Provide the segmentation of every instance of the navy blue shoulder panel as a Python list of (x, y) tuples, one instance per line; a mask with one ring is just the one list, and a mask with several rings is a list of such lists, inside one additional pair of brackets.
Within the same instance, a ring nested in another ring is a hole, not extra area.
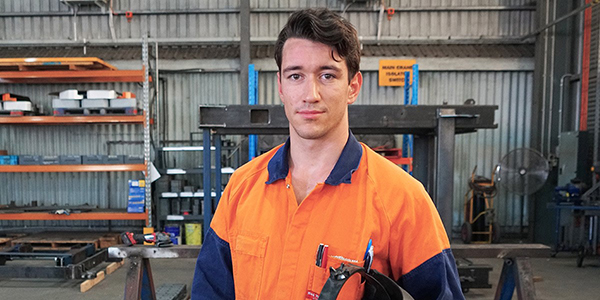
[(452, 253), (450, 249), (446, 249), (434, 256), (419, 266), (403, 276), (399, 279), (398, 284), (404, 288), (415, 300), (436, 299), (442, 300), (459, 299), (465, 299), (462, 291), (455, 261)]
[(192, 300), (208, 299), (235, 299), (235, 294), (232, 267), (231, 251), (228, 242), (224, 241), (216, 234), (212, 228), (209, 228), (196, 263), (194, 276), (192, 284), (191, 297)]

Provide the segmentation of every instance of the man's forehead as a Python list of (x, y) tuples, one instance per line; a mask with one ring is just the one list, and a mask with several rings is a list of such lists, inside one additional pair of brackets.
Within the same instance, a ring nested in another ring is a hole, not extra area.
[(339, 55), (335, 48), (326, 44), (320, 42), (302, 38), (289, 38), (284, 44), (282, 51), (282, 63), (284, 63), (286, 59), (286, 53), (289, 53), (294, 45), (296, 45), (307, 42), (308, 44), (312, 44), (320, 47), (328, 49), (328, 55), (332, 60), (333, 62), (345, 64), (345, 59)]

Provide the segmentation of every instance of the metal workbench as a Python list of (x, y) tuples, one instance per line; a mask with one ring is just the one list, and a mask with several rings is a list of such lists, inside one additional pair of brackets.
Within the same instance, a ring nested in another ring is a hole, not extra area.
[[(349, 118), (350, 128), (354, 134), (415, 134), (414, 143), (413, 174), (425, 187), (431, 196), (440, 214), (446, 230), (450, 235), (452, 223), (455, 134), (460, 134), (474, 132), (479, 129), (497, 129), (495, 122), (495, 111), (499, 108), (494, 105), (373, 105), (349, 105)], [(215, 148), (215, 166), (221, 166), (221, 135), (240, 135), (255, 134), (260, 135), (289, 134), (289, 124), (282, 105), (231, 105), (227, 106), (199, 106), (199, 128), (203, 130), (203, 141), (204, 149), (209, 149), (212, 143)], [(204, 233), (208, 230), (213, 213), (221, 196), (221, 177), (220, 168), (216, 167), (215, 181), (216, 195), (214, 203), (211, 198), (211, 176), (204, 176), (204, 202)], [(211, 160), (211, 151), (204, 151), (203, 160), (204, 174), (210, 174)]]
[[(502, 244), (480, 245), (468, 245), (456, 244), (451, 247), (456, 258), (499, 258), (504, 260), (504, 265), (496, 293), (495, 300), (510, 300), (516, 288), (519, 300), (528, 300), (535, 299), (535, 292), (531, 267), (528, 257), (550, 257), (550, 247), (537, 244)], [(115, 259), (129, 259), (124, 300), (145, 299), (156, 299), (156, 294), (154, 286), (150, 264), (150, 259), (197, 258), (202, 246), (176, 246), (165, 248), (159, 248), (151, 246), (129, 246), (120, 245), (108, 248), (108, 257)]]

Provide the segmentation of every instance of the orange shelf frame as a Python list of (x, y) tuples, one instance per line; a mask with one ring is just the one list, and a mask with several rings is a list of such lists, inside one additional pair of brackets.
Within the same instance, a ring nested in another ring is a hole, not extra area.
[(0, 58), (0, 71), (16, 71), (49, 70), (90, 70), (94, 69), (113, 70), (117, 70), (117, 68), (96, 57), (43, 57), (39, 58), (31, 57), (26, 58)]
[(68, 70), (46, 71), (6, 71), (0, 72), (0, 83), (38, 83), (42, 84), (51, 83), (82, 83), (105, 82), (144, 82), (144, 69), (140, 70)]
[(29, 212), (25, 213), (0, 213), (0, 220), (147, 220), (147, 213), (108, 212), (91, 212), (73, 213), (69, 215), (61, 215), (51, 214), (47, 212)]
[(144, 115), (103, 115), (101, 116), (6, 116), (0, 117), (0, 124), (55, 124), (59, 125), (80, 124), (109, 123), (137, 123), (141, 124), (144, 123), (145, 117)]
[(127, 164), (105, 165), (101, 164), (99, 165), (4, 165), (0, 166), (0, 173), (16, 173), (31, 172), (35, 173), (48, 172), (107, 172), (130, 171), (146, 171), (146, 164)]

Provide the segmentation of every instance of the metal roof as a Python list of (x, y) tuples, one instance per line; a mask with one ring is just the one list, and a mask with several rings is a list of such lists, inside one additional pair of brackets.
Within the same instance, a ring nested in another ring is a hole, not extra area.
[[(410, 45), (364, 45), (362, 55), (368, 57), (376, 56), (387, 57), (419, 57), (464, 58), (472, 57), (495, 58), (518, 58), (534, 56), (534, 45), (530, 44), (463, 45), (423, 45), (414, 44)], [(83, 47), (28, 47), (0, 48), (0, 57), (4, 58), (27, 57), (98, 57), (105, 60), (136, 60), (141, 58), (141, 47), (122, 46), (116, 47), (90, 47), (85, 47), (85, 54)], [(174, 60), (199, 59), (231, 59), (239, 57), (239, 45), (203, 45), (201, 46), (159, 46), (159, 59)], [(251, 58), (273, 58), (273, 45), (254, 45), (251, 49)], [(151, 56), (155, 50), (151, 50)]]

